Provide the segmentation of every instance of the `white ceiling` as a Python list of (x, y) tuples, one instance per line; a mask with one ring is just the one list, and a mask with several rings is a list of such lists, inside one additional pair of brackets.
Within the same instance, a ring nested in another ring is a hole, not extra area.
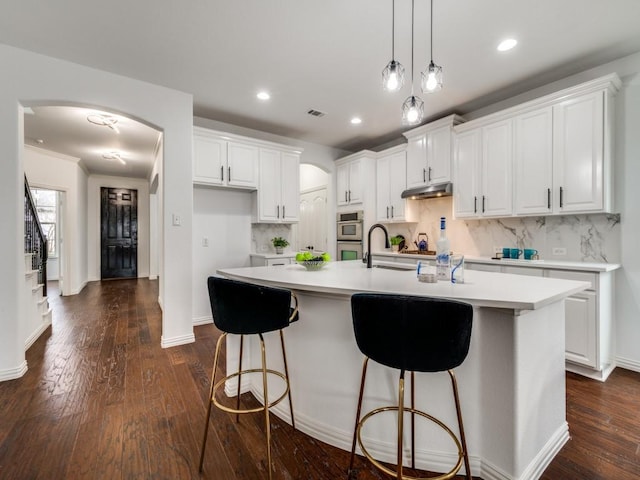
[[(400, 120), (402, 102), (410, 93), (410, 84), (394, 95), (381, 90), (380, 73), (391, 57), (391, 0), (207, 0), (180, 2), (173, 0), (112, 0), (107, 2), (23, 0), (3, 3), (0, 19), (0, 42), (194, 94), (194, 115), (348, 150), (374, 147), (398, 136), (403, 129)], [(464, 113), (640, 50), (640, 0), (434, 0), (434, 60), (444, 68), (444, 89), (436, 94), (421, 95), (425, 103), (425, 122), (452, 112)], [(429, 0), (415, 0), (415, 80), (429, 61)], [(396, 59), (411, 71), (410, 0), (396, 0)], [(497, 43), (509, 35), (520, 42), (514, 50), (501, 54), (496, 51)], [(263, 88), (273, 95), (269, 102), (260, 102), (254, 95)], [(325, 117), (315, 118), (305, 113), (311, 108), (326, 112)], [(348, 122), (355, 114), (363, 119), (357, 127)]]

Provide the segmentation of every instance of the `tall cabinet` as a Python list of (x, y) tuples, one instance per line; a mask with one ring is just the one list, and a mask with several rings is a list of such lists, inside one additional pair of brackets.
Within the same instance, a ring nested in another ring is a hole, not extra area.
[(294, 150), (287, 150), (271, 148), (260, 148), (259, 159), (260, 174), (259, 179), (259, 187), (255, 194), (253, 216), (254, 223), (296, 223), (299, 219), (299, 171), (300, 153)]

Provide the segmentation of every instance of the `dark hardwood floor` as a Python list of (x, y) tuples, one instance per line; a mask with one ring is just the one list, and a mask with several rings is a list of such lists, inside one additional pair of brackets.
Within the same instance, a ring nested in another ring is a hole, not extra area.
[[(197, 466), (215, 343), (218, 334), (212, 325), (196, 327), (196, 343), (167, 349), (160, 348), (161, 316), (157, 301), (157, 283), (146, 280), (122, 280), (90, 283), (81, 294), (71, 297), (52, 297), (53, 325), (27, 352), (29, 372), (21, 379), (0, 383), (0, 480), (42, 479), (182, 479), (249, 480), (266, 478), (263, 427), (260, 415), (243, 416), (237, 425), (229, 415), (214, 409), (203, 475), (198, 475)], [(545, 480), (576, 479), (628, 480), (640, 478), (640, 374), (617, 369), (605, 384), (567, 373), (568, 415), (572, 437), (541, 478)], [(344, 478), (350, 454), (305, 436), (272, 416), (275, 480), (332, 480)], [(359, 460), (359, 480), (387, 478)], [(243, 403), (255, 403), (251, 395), (243, 395)]]

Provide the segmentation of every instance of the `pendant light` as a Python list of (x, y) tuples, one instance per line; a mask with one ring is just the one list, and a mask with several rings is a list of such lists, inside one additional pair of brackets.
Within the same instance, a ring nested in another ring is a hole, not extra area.
[(433, 0), (431, 0), (430, 31), (430, 48), (431, 54), (430, 59), (430, 63), (422, 74), (421, 88), (423, 93), (432, 93), (441, 89), (443, 84), (442, 77), (442, 67), (437, 65), (433, 61)]
[(402, 108), (402, 121), (403, 125), (414, 125), (418, 124), (422, 121), (424, 110), (424, 103), (420, 98), (414, 95), (413, 88), (414, 66), (414, 6), (415, 0), (412, 0), (411, 31), (411, 95), (404, 101)]
[(404, 67), (399, 62), (395, 61), (395, 0), (392, 0), (392, 58), (385, 68), (382, 73), (382, 78), (383, 88), (388, 91), (397, 91), (401, 89), (404, 83)]

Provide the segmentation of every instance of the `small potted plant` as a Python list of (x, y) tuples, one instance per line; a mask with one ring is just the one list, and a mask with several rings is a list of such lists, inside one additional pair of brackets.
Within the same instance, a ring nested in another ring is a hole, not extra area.
[(389, 241), (392, 247), (392, 251), (396, 252), (399, 250), (399, 246), (402, 241), (404, 238), (400, 236), (393, 236), (391, 237), (390, 237)]
[(283, 249), (289, 245), (289, 243), (285, 238), (279, 237), (275, 237), (272, 239), (272, 243), (275, 248), (277, 254), (281, 254), (283, 253)]

